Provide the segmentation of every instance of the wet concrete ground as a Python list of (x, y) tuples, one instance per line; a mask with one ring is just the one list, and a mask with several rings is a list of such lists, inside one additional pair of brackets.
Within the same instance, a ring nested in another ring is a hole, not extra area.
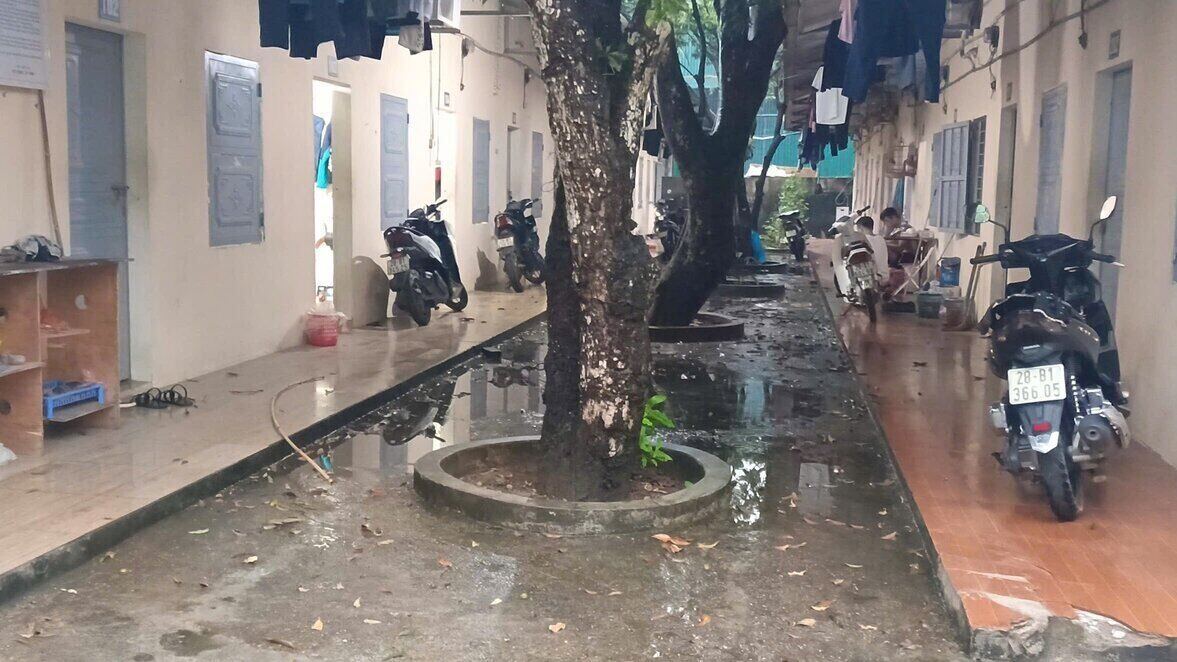
[(672, 556), (646, 535), (552, 538), (497, 529), (421, 507), (411, 488), (411, 462), (441, 444), (537, 432), (541, 418), (543, 328), (535, 329), (503, 345), (502, 364), (474, 361), (330, 436), (337, 483), (328, 486), (306, 467), (291, 462), (248, 480), (134, 536), (107, 554), (0, 607), (0, 658), (27, 660), (303, 659), (412, 660), (600, 660), (679, 659), (728, 660), (953, 660), (964, 658), (880, 438), (835, 339), (820, 293), (806, 275), (790, 275), (784, 301), (720, 300), (714, 309), (748, 320), (748, 339), (733, 343), (656, 346), (656, 384), (669, 398), (668, 412), (680, 426), (669, 439), (712, 451), (733, 465), (736, 483), (726, 516), (673, 534), (695, 542)]

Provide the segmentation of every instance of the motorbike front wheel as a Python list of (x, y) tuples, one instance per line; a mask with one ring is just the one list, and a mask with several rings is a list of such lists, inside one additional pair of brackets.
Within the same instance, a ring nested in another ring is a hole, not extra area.
[(804, 239), (796, 239), (791, 242), (791, 251), (796, 261), (803, 261), (806, 247)]
[(870, 323), (874, 325), (877, 321), (878, 295), (875, 289), (870, 288), (863, 290), (863, 304), (866, 308)]
[(431, 319), (432, 307), (426, 302), (421, 294), (411, 290), (409, 290), (403, 293), (404, 299), (404, 308), (409, 314), (416, 324), (422, 327), (428, 325)]
[(524, 288), (522, 281), (518, 262), (514, 254), (505, 256), (504, 268), (510, 287), (516, 292), (522, 292)]
[(467, 290), (464, 285), (459, 284), (458, 287), (459, 291), (457, 296), (446, 302), (446, 304), (452, 311), (459, 312), (463, 310), (467, 307), (469, 300), (469, 295)]
[(544, 262), (542, 257), (537, 250), (532, 252), (529, 260), (529, 264), (524, 271), (524, 277), (532, 283), (538, 285), (543, 283), (545, 279), (543, 270)]
[(1044, 484), (1051, 509), (1057, 520), (1065, 522), (1074, 521), (1083, 510), (1082, 495), (1081, 470), (1071, 459), (1065, 447), (1071, 438), (1065, 426), (1060, 432), (1060, 443), (1049, 452), (1037, 454), (1039, 473)]

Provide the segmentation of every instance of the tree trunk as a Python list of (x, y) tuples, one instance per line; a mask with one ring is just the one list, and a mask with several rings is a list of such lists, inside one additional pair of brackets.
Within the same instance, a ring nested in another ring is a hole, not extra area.
[[(567, 471), (560, 495), (577, 499), (606, 499), (626, 486), (627, 472), (636, 466), (635, 450), (644, 404), (650, 390), (650, 355), (645, 313), (648, 308), (650, 275), (654, 269), (643, 239), (633, 233), (632, 209), (633, 173), (653, 71), (665, 43), (665, 34), (653, 34), (645, 25), (646, 2), (640, 0), (629, 27), (622, 29), (620, 1), (529, 0), (542, 74), (547, 89), (548, 111), (562, 184), (567, 237), (559, 226), (555, 228), (556, 243), (549, 248), (549, 270), (556, 279), (554, 296), (567, 296), (555, 306), (556, 355), (548, 361), (548, 398), (558, 405), (545, 412), (545, 456), (559, 458), (559, 471)], [(620, 67), (608, 52), (623, 51)]]
[(756, 178), (751, 213), (756, 229), (760, 228), (766, 181), (768, 174), (776, 153), (783, 142), (784, 136), (782, 132), (787, 109), (787, 102), (780, 97), (778, 92), (778, 102), (777, 114), (774, 124), (773, 138), (762, 162), (761, 174)]
[(737, 255), (748, 256), (752, 253), (751, 233), (756, 227), (755, 219), (752, 215), (747, 191), (747, 185), (743, 168), (745, 163), (741, 162), (732, 175), (736, 196), (735, 225), (735, 243)]
[(694, 110), (677, 55), (677, 43), (672, 37), (667, 56), (657, 74), (658, 100), (671, 150), (682, 173), (690, 210), (682, 242), (662, 275), (650, 313), (652, 325), (688, 325), (732, 265), (738, 247), (750, 248), (746, 201), (737, 228), (739, 201), (747, 198), (742, 169), (747, 148), (754, 131), (758, 110), (765, 97), (775, 58), (786, 31), (780, 3), (760, 3), (754, 38), (749, 42), (749, 4), (755, 0), (729, 0), (718, 7), (721, 23), (720, 53), (722, 77), (722, 108), (718, 125), (710, 133), (702, 127)]

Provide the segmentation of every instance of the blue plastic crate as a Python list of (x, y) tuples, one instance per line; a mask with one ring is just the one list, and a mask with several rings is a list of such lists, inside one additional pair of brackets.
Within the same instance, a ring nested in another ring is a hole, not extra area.
[(105, 386), (99, 383), (81, 382), (68, 382), (61, 380), (51, 380), (43, 384), (44, 416), (48, 419), (53, 418), (58, 409), (85, 402), (96, 401), (101, 405), (105, 403)]

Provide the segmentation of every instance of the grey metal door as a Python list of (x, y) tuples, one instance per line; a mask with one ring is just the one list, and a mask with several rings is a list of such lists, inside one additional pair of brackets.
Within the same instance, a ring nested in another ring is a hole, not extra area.
[(473, 122), (472, 149), (472, 214), (474, 223), (488, 222), (490, 218), (489, 202), (490, 198), (489, 172), (490, 168), (490, 127), (488, 121), (475, 118)]
[(263, 242), (264, 235), (261, 106), (261, 92), (258, 63), (220, 54), (206, 53), (206, 130), (209, 188), (210, 246), (224, 246)]
[(531, 197), (534, 201), (533, 212), (536, 217), (543, 217), (542, 201), (543, 193), (543, 174), (544, 170), (543, 157), (544, 141), (543, 134), (538, 132), (532, 132), (531, 184)]
[[(1104, 196), (1116, 195), (1119, 199), (1114, 214), (1103, 227), (1100, 246), (1102, 251), (1119, 257), (1123, 230), (1123, 217), (1129, 119), (1132, 74), (1131, 69), (1125, 69), (1112, 74), (1108, 134), (1107, 157), (1104, 187)], [(1118, 284), (1119, 268), (1105, 263), (1100, 263), (1099, 276), (1102, 286), (1103, 298), (1113, 318), (1115, 317)]]
[(1060, 86), (1044, 93), (1040, 120), (1038, 184), (1038, 195), (1035, 222), (1035, 233), (1040, 234), (1052, 234), (1059, 232), (1059, 221), (1061, 194), (1061, 172), (1065, 138), (1066, 86)]
[(381, 230), (401, 224), (407, 216), (409, 211), (408, 178), (409, 167), (408, 144), (408, 101), (402, 98), (381, 94)]
[[(73, 256), (125, 259), (128, 255), (126, 151), (123, 82), (123, 44), (121, 35), (66, 23), (66, 54), (70, 213), (70, 252)], [(120, 377), (124, 379), (130, 378), (128, 269), (124, 261), (119, 268)]]

